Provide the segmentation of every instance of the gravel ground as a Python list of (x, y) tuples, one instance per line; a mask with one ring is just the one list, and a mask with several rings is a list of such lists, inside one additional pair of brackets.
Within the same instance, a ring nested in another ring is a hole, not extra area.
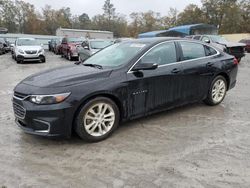
[(17, 64), (11, 59), (10, 54), (0, 56), (0, 100), (0, 187), (78, 187), (140, 187), (144, 188), (163, 187), (230, 187), (235, 188), (243, 187), (250, 188), (250, 86), (249, 82), (250, 74), (250, 53), (244, 58), (239, 66), (238, 81), (237, 86), (229, 92), (221, 105), (214, 107), (209, 107), (201, 103), (190, 105), (126, 123), (121, 126), (112, 137), (102, 142), (91, 144), (85, 143), (75, 136), (71, 139), (49, 139), (25, 134), (15, 125), (11, 102), (12, 90), (17, 83), (30, 74), (43, 70), (72, 63), (48, 52), (46, 64)]

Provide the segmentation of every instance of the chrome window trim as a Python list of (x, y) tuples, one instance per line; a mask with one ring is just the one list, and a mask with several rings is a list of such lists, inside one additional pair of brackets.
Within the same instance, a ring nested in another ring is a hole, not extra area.
[(198, 60), (214, 57), (220, 55), (220, 52), (216, 49), (213, 47), (198, 41), (179, 40), (175, 40), (171, 41), (165, 41), (157, 44), (152, 47), (143, 54), (130, 68), (127, 72), (127, 74), (135, 72), (131, 70), (134, 68), (133, 67), (147, 54), (153, 49), (158, 46), (165, 43), (174, 42), (186, 42), (200, 44), (204, 46), (206, 46), (214, 49), (217, 53), (213, 55), (203, 57), (199, 58), (198, 58), (187, 60), (171, 63), (163, 65), (159, 65), (158, 67), (162, 67), (169, 66), (171, 65), (184, 63), (196, 60)]

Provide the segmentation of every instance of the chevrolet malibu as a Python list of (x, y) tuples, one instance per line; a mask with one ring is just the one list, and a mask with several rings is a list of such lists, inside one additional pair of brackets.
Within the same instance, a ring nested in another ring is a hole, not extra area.
[(100, 51), (91, 57), (83, 63), (77, 63), (73, 65), (58, 68), (39, 73), (28, 77), (19, 83), (14, 89), (13, 106), (17, 125), (26, 132), (37, 135), (48, 136), (59, 136), (70, 137), (73, 130), (84, 140), (90, 142), (94, 142), (102, 140), (110, 136), (118, 126), (122, 122), (183, 105), (200, 101), (204, 101), (208, 105), (217, 105), (222, 102), (228, 90), (234, 87), (236, 83), (237, 69), (238, 63), (235, 58), (221, 51), (202, 42), (185, 39), (171, 38), (153, 38), (149, 39), (139, 39), (115, 44)]

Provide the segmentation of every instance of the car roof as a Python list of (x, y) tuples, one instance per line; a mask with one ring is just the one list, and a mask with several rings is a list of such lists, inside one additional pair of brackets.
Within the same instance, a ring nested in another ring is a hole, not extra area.
[(16, 40), (37, 40), (34, 38), (19, 38)]
[(111, 39), (88, 39), (86, 40), (91, 42), (92, 41), (114, 41)]
[(145, 43), (150, 44), (162, 42), (166, 41), (179, 40), (184, 40), (182, 39), (186, 40), (184, 38), (174, 37), (154, 37), (150, 38), (144, 38), (134, 39), (126, 41), (124, 42), (131, 43)]

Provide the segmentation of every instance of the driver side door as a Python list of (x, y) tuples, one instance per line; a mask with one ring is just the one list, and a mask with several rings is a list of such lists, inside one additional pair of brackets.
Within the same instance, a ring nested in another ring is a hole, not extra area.
[(158, 64), (158, 68), (154, 70), (147, 70), (131, 71), (127, 74), (129, 95), (129, 106), (128, 110), (130, 115), (135, 117), (142, 116), (148, 114), (168, 108), (179, 105), (182, 101), (181, 100), (182, 68), (182, 64), (177, 61), (179, 55), (176, 46), (175, 42), (165, 42), (155, 46), (143, 56), (137, 63), (141, 63), (143, 64), (150, 63), (150, 64), (154, 63)]

